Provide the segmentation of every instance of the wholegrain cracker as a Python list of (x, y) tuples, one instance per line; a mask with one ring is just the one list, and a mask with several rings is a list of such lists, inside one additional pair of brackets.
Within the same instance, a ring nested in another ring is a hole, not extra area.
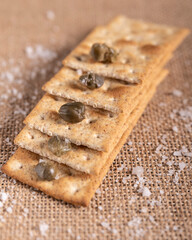
[(86, 106), (86, 116), (84, 120), (78, 123), (74, 124), (65, 122), (59, 115), (58, 112), (62, 105), (68, 102), (68, 100), (46, 94), (32, 111), (26, 118), (23, 122), (30, 127), (38, 130), (51, 136), (58, 136), (62, 138), (67, 138), (73, 143), (77, 145), (81, 145), (100, 151), (108, 151), (114, 146), (114, 142), (121, 136), (123, 126), (128, 117), (131, 112), (142, 99), (151, 84), (157, 85), (159, 81), (156, 81), (157, 76), (156, 78), (155, 73), (145, 84), (144, 88), (135, 98), (128, 101), (126, 103), (122, 108), (126, 109), (120, 114), (112, 114), (108, 112), (104, 111), (100, 109), (95, 109), (89, 106)]
[[(90, 71), (102, 75), (106, 77), (119, 79), (133, 83), (139, 83), (146, 80), (154, 69), (165, 55), (173, 51), (185, 37), (189, 33), (189, 29), (180, 29), (173, 27), (143, 22), (129, 19), (123, 16), (119, 16), (113, 20), (105, 27), (98, 27), (91, 32), (63, 61), (64, 66), (67, 66), (76, 69), (80, 69), (86, 72)], [(109, 46), (114, 48), (119, 53), (117, 61), (115, 63), (105, 64), (94, 61), (89, 54), (92, 45), (97, 42), (98, 43), (105, 43)]]
[(148, 102), (154, 94), (155, 90), (149, 90), (149, 91), (143, 101), (139, 103), (139, 104), (130, 117), (128, 127), (121, 138), (119, 142), (109, 155), (108, 159), (98, 175), (88, 175), (84, 173), (81, 173), (70, 168), (54, 162), (60, 170), (60, 178), (52, 181), (42, 181), (38, 179), (34, 171), (34, 167), (39, 161), (42, 157), (36, 154), (20, 148), (15, 153), (2, 168), (2, 171), (8, 175), (20, 181), (40, 190), (49, 195), (57, 199), (61, 199), (69, 203), (80, 206), (88, 206), (90, 201), (99, 185), (101, 184), (102, 180), (108, 171), (110, 166), (126, 140), (131, 131), (135, 125), (137, 121), (142, 114)]
[[(81, 102), (87, 105), (89, 105), (95, 108), (99, 108), (116, 113), (117, 113), (123, 110), (123, 106), (129, 101), (135, 97), (136, 97), (138, 93), (142, 90), (145, 85), (140, 83), (137, 87), (135, 84), (130, 84), (126, 82), (114, 79), (105, 78), (104, 85), (100, 88), (94, 90), (90, 90), (81, 84), (79, 80), (80, 75), (78, 71), (65, 67), (63, 67), (53, 78), (44, 85), (42, 89), (50, 94), (62, 97), (76, 101)], [(163, 68), (163, 67), (171, 57), (171, 54), (167, 54), (158, 65), (158, 68)], [(115, 98), (116, 101), (110, 101)]]

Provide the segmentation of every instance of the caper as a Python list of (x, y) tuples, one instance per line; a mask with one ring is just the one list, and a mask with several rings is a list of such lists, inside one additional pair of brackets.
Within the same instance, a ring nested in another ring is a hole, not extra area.
[(71, 150), (71, 144), (69, 140), (67, 139), (62, 139), (58, 136), (54, 136), (50, 138), (48, 142), (48, 147), (51, 152), (55, 155), (59, 157), (66, 152)]
[(88, 88), (91, 89), (100, 88), (104, 83), (104, 78), (96, 74), (92, 73), (89, 73), (85, 74), (81, 76), (80, 77), (79, 79), (83, 85), (84, 85)]
[(94, 60), (100, 62), (106, 63), (110, 63), (115, 62), (117, 56), (117, 52), (112, 48), (108, 47), (105, 43), (103, 44), (98, 43), (94, 43), (91, 48), (91, 49), (90, 53)]
[(35, 166), (35, 171), (37, 175), (41, 180), (45, 180), (50, 181), (55, 179), (56, 175), (56, 168), (53, 166), (54, 165), (46, 162), (41, 162), (39, 163)]
[(73, 123), (77, 123), (82, 121), (85, 117), (85, 105), (80, 102), (71, 102), (73, 103), (68, 103), (61, 106), (59, 110), (59, 114), (61, 118), (65, 120), (66, 122)]

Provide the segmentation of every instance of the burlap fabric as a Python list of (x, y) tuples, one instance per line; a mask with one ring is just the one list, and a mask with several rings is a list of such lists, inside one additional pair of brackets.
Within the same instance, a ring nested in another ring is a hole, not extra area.
[[(11, 239), (82, 239), (191, 239), (192, 230), (191, 217), (190, 173), (191, 146), (192, 97), (192, 72), (191, 68), (192, 62), (191, 50), (192, 38), (190, 35), (177, 51), (167, 67), (171, 73), (159, 87), (156, 94), (119, 154), (88, 208), (77, 208), (63, 202), (51, 198), (38, 191), (7, 177), (0, 172), (0, 239), (4, 240)], [(65, 1), (61, 0), (53, 1), (24, 1), (20, 0), (14, 1), (0, 1), (0, 122), (0, 167), (7, 161), (16, 148), (13, 143), (13, 139), (23, 126), (22, 122), (25, 117), (35, 105), (42, 95), (41, 87), (58, 69), (64, 56), (96, 25), (105, 23), (117, 14), (123, 13), (132, 18), (136, 18), (183, 27), (191, 28), (192, 16), (192, 4), (190, 0), (133, 1), (121, 0), (91, 1), (87, 0), (75, 1)], [(142, 166), (144, 171), (144, 184), (150, 189), (151, 197), (144, 197), (139, 191), (140, 187), (136, 176), (131, 174), (134, 166)]]

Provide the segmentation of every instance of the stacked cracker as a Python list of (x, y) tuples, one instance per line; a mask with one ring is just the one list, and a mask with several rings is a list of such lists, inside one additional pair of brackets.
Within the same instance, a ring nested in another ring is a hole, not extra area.
[[(162, 69), (171, 56), (173, 51), (188, 33), (188, 30), (153, 24), (128, 19), (121, 16), (111, 21), (107, 26), (98, 27), (89, 34), (63, 62), (64, 66), (51, 80), (44, 85), (43, 89), (47, 92), (24, 121), (26, 125), (16, 138), (15, 142), (19, 147), (16, 152), (1, 169), (8, 175), (41, 190), (49, 195), (73, 204), (87, 206), (113, 161), (153, 95), (157, 86), (169, 72)], [(78, 123), (69, 123), (60, 118), (58, 112), (61, 106), (72, 101), (80, 102), (86, 105), (86, 116), (84, 120)], [(115, 62), (107, 64), (94, 61), (90, 54), (91, 46), (95, 43), (103, 43), (114, 48), (119, 53)], [(57, 168), (57, 176), (54, 180), (46, 181), (39, 178), (34, 170), (35, 166), (42, 160), (52, 164)], [(58, 136), (62, 139), (66, 138), (73, 144), (71, 150), (59, 156), (50, 151), (48, 143), (51, 136)], [(97, 89), (91, 90), (82, 85), (79, 80), (80, 75), (91, 72), (105, 77), (104, 85)]]

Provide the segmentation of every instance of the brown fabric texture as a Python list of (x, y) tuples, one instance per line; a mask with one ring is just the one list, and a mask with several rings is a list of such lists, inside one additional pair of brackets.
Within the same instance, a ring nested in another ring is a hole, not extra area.
[[(155, 95), (126, 142), (88, 208), (77, 208), (48, 196), (8, 177), (0, 172), (0, 240), (14, 239), (118, 239), (190, 239), (192, 226), (191, 214), (190, 169), (192, 133), (192, 91), (190, 87), (192, 83), (192, 74), (191, 70), (192, 58), (191, 54), (192, 36), (190, 35), (177, 50), (167, 67), (170, 73), (164, 82), (160, 84)], [(61, 61), (85, 36), (94, 26), (105, 24), (113, 17), (119, 14), (124, 14), (131, 18), (136, 18), (180, 27), (191, 28), (192, 16), (191, 0), (149, 1), (106, 0), (90, 1), (86, 0), (26, 1), (19, 0), (13, 1), (0, 1), (0, 123), (0, 168), (16, 150), (13, 140), (23, 126), (22, 121), (42, 96), (41, 86), (52, 77), (61, 66)], [(136, 176), (132, 174), (133, 168), (137, 166), (143, 166), (144, 185), (152, 192), (148, 198), (138, 191), (140, 187)]]

